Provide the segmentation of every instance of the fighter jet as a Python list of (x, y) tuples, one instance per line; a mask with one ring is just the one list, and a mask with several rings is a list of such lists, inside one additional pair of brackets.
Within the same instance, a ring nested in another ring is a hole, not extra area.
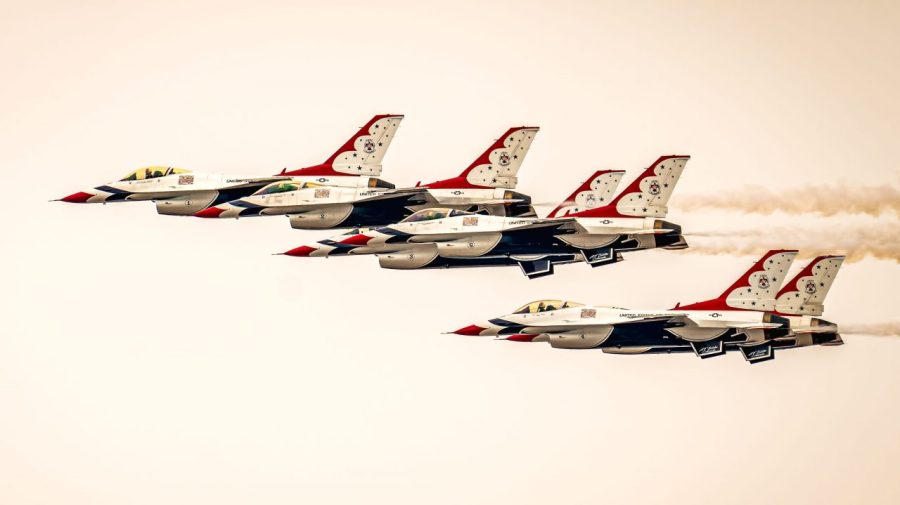
[(378, 179), (359, 177), (356, 184), (336, 186), (331, 182), (319, 181), (281, 181), (272, 183), (245, 197), (208, 208), (196, 213), (196, 217), (213, 218), (232, 218), (267, 215), (289, 215), (291, 226), (296, 229), (322, 229), (385, 225), (402, 220), (417, 210), (434, 207), (446, 207), (461, 210), (482, 210), (499, 215), (534, 215), (529, 197), (513, 191), (517, 183), (516, 175), (538, 130), (538, 127), (515, 127), (509, 129), (457, 177), (409, 188), (398, 189)]
[(452, 333), (474, 336), (483, 335), (518, 342), (549, 342), (552, 347), (571, 349), (602, 349), (605, 353), (624, 354), (692, 352), (703, 359), (739, 350), (748, 362), (753, 363), (774, 359), (774, 350), (812, 345), (840, 345), (842, 341), (833, 323), (799, 314), (821, 314), (823, 301), (843, 258), (835, 256), (818, 257), (814, 260), (779, 291), (797, 251), (791, 250), (774, 250), (768, 252), (717, 298), (664, 310), (634, 310), (618, 307), (584, 305), (576, 302), (556, 300), (542, 300), (529, 303), (510, 314), (461, 328)]
[(418, 211), (397, 224), (369, 229), (355, 229), (334, 238), (298, 247), (284, 253), (289, 256), (310, 257), (375, 254), (383, 268), (406, 269), (518, 265), (527, 277), (536, 278), (553, 274), (555, 265), (583, 261), (594, 267), (621, 261), (623, 252), (653, 248), (680, 249), (687, 247), (679, 226), (661, 219), (667, 212), (666, 204), (688, 160), (689, 156), (663, 156), (650, 166), (619, 195), (611, 199), (622, 171), (598, 171), (546, 218), (493, 216), (447, 208), (434, 208)]
[(278, 188), (285, 184), (302, 185), (320, 185), (324, 187), (350, 187), (394, 188), (394, 186), (376, 178), (381, 172), (381, 161), (403, 116), (399, 115), (376, 115), (322, 164), (290, 171), (284, 170), (279, 174), (267, 177), (251, 177), (201, 173), (172, 167), (147, 167), (135, 171), (118, 180), (64, 197), (61, 201), (72, 203), (100, 203), (130, 201), (155, 201), (159, 214), (174, 215), (192, 215), (204, 209), (253, 194), (262, 188)]

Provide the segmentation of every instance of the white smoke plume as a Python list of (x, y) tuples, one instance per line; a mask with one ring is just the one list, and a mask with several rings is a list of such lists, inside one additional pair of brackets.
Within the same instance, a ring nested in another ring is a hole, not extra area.
[(839, 325), (839, 332), (847, 334), (857, 334), (879, 336), (900, 336), (900, 321), (887, 322), (864, 324), (843, 324)]
[(763, 227), (756, 229), (726, 229), (715, 231), (686, 232), (689, 247), (684, 253), (760, 255), (771, 249), (800, 249), (799, 258), (809, 258), (826, 254), (840, 254), (848, 256), (846, 262), (856, 262), (868, 257), (896, 262), (900, 262), (900, 221), (891, 220), (882, 222), (875, 226), (864, 226), (826, 222), (819, 226), (800, 225)]
[(794, 188), (780, 188), (776, 191), (760, 186), (748, 186), (736, 191), (721, 192), (713, 195), (687, 195), (678, 199), (676, 206), (686, 211), (713, 209), (740, 211), (767, 215), (778, 211), (789, 214), (813, 213), (828, 216), (840, 214), (865, 214), (875, 216), (892, 212), (900, 216), (900, 187), (890, 186), (868, 186), (854, 187), (832, 184), (830, 185), (811, 185)]

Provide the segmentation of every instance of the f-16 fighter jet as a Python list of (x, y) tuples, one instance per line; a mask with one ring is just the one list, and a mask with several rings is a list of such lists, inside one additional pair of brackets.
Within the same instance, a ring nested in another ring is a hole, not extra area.
[(599, 171), (546, 218), (492, 216), (446, 208), (433, 208), (419, 211), (397, 224), (370, 229), (356, 229), (335, 238), (296, 248), (284, 253), (291, 256), (312, 257), (377, 254), (382, 268), (405, 269), (518, 265), (526, 276), (534, 278), (553, 274), (554, 265), (583, 261), (594, 267), (620, 261), (622, 252), (654, 248), (679, 249), (687, 247), (679, 226), (659, 219), (667, 214), (666, 204), (688, 160), (689, 156), (663, 156), (647, 169), (618, 196), (611, 198), (622, 175), (621, 171)]
[(702, 358), (721, 355), (730, 350), (740, 350), (747, 361), (753, 363), (774, 359), (774, 350), (812, 345), (840, 345), (842, 341), (833, 323), (802, 314), (821, 314), (823, 300), (843, 259), (836, 256), (817, 257), (779, 291), (797, 251), (775, 250), (767, 253), (717, 298), (687, 305), (678, 305), (668, 310), (632, 310), (618, 307), (588, 306), (570, 301), (544, 300), (528, 303), (511, 314), (467, 326), (453, 332), (462, 335), (493, 335), (505, 340), (524, 342), (549, 342), (552, 347), (571, 349), (601, 349), (605, 352), (621, 354), (692, 352)]
[(284, 170), (278, 175), (266, 177), (250, 177), (202, 173), (170, 167), (150, 167), (137, 170), (116, 181), (64, 197), (61, 201), (72, 203), (101, 203), (127, 201), (155, 201), (158, 213), (170, 215), (192, 215), (204, 209), (253, 194), (265, 186), (275, 192), (282, 184), (313, 185), (342, 188), (394, 188), (390, 184), (376, 178), (381, 172), (381, 161), (403, 116), (399, 115), (376, 115), (322, 164), (291, 171)]
[(513, 127), (497, 140), (458, 177), (409, 188), (397, 189), (377, 179), (361, 177), (356, 179), (359, 183), (336, 187), (331, 181), (281, 181), (272, 183), (245, 197), (200, 211), (194, 216), (209, 218), (233, 218), (266, 215), (289, 215), (291, 226), (298, 229), (325, 229), (346, 227), (381, 226), (399, 221), (418, 210), (434, 207), (445, 207), (461, 210), (485, 210), (491, 214), (506, 215), (534, 215), (529, 197), (515, 192), (517, 180), (516, 175), (538, 130), (538, 127)]

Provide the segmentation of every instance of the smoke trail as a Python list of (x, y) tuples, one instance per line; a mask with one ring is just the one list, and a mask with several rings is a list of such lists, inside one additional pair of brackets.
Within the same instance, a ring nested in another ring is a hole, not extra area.
[(841, 333), (848, 333), (868, 335), (879, 336), (900, 336), (900, 321), (865, 324), (842, 324), (838, 326)]
[(888, 186), (874, 186), (852, 187), (836, 185), (809, 185), (797, 188), (781, 188), (776, 192), (761, 186), (749, 186), (737, 191), (720, 192), (713, 195), (694, 195), (677, 199), (676, 207), (687, 211), (707, 209), (721, 209), (741, 211), (750, 213), (769, 214), (779, 211), (790, 214), (815, 213), (827, 216), (850, 213), (871, 215), (875, 216), (891, 212), (900, 214), (900, 187)]
[(688, 233), (689, 248), (684, 251), (687, 253), (760, 255), (771, 249), (790, 248), (800, 249), (800, 258), (809, 258), (824, 254), (846, 254), (848, 262), (856, 262), (868, 257), (900, 262), (900, 222), (882, 222), (876, 226), (855, 226), (836, 223), (826, 223), (826, 227), (817, 227), (802, 225), (773, 227), (751, 230), (730, 230)]

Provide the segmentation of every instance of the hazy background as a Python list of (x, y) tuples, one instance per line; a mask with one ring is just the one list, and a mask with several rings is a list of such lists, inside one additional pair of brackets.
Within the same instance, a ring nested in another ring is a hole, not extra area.
[[(508, 126), (533, 123), (542, 127), (520, 174), (520, 189), (543, 202), (557, 202), (597, 168), (641, 169), (661, 154), (694, 155), (670, 204), (670, 219), (694, 230), (756, 229), (759, 242), (826, 252), (851, 229), (896, 240), (897, 214), (748, 216), (725, 209), (683, 211), (678, 202), (757, 185), (804, 199), (810, 184), (898, 187), (897, 140), (900, 129), (900, 9), (895, 2), (453, 2), (91, 2), (4, 2), (0, 22), (0, 154), (5, 212), (0, 303), (0, 502), (12, 504), (303, 503), (899, 503), (900, 338), (848, 334), (845, 347), (783, 351), (775, 361), (750, 368), (737, 354), (703, 362), (692, 356), (614, 356), (440, 334), (541, 298), (567, 298), (589, 303), (660, 308), (717, 295), (754, 259), (747, 255), (645, 252), (607, 268), (563, 267), (552, 277), (528, 282), (516, 268), (409, 272), (380, 270), (374, 257), (321, 260), (269, 256), (329, 234), (291, 230), (285, 218), (214, 221), (156, 215), (152, 204), (74, 205), (47, 202), (153, 164), (261, 176), (320, 162), (375, 112), (407, 115), (385, 161), (384, 178), (401, 185), (454, 176)], [(867, 258), (844, 266), (827, 301), (826, 317), (847, 326), (898, 321), (896, 260)], [(790, 227), (822, 230), (792, 244)]]

